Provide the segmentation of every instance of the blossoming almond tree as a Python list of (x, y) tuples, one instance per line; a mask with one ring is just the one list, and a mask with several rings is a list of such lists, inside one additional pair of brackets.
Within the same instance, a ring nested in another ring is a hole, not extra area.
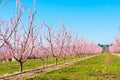
[(45, 67), (45, 57), (47, 60), (47, 65), (48, 63), (48, 59), (50, 56), (49, 52), (49, 48), (44, 45), (43, 42), (41, 35), (39, 40), (39, 37), (36, 42), (37, 42), (35, 48), (33, 52), (33, 54), (35, 57), (36, 58), (41, 59), (43, 68)]
[(109, 52), (114, 53), (119, 53), (120, 51), (120, 38), (116, 38), (115, 42), (109, 47)]
[(15, 28), (14, 32), (13, 30), (13, 35), (11, 36), (9, 40), (8, 41), (5, 35), (4, 40), (4, 41), (6, 44), (7, 49), (13, 58), (19, 63), (20, 67), (20, 71), (23, 71), (23, 64), (31, 55), (33, 51), (34, 47), (34, 43), (37, 37), (35, 35), (36, 31), (35, 33), (36, 29), (35, 31), (34, 20), (35, 12), (33, 13), (31, 9), (30, 12), (28, 16), (28, 27), (26, 28), (21, 17), (20, 20), (18, 14), (19, 14), (23, 13), (23, 9), (20, 4), (20, 2), (18, 3), (19, 0), (17, 0), (16, 4), (17, 6), (17, 10), (16, 15), (17, 13), (17, 18), (16, 20), (14, 19), (11, 20), (11, 25), (13, 29), (15, 25), (16, 27), (16, 23), (18, 21), (15, 21), (19, 19), (18, 24), (20, 25), (17, 25), (17, 28)]
[(50, 52), (53, 57), (56, 58), (57, 57), (55, 53), (55, 47), (54, 38), (54, 34), (52, 32), (52, 26), (53, 25), (49, 26), (45, 24), (44, 24), (47, 29), (47, 32), (44, 37), (46, 39), (47, 43), (49, 46), (48, 47), (50, 48)]
[(56, 55), (55, 61), (56, 59), (56, 65), (58, 61), (58, 59), (60, 56), (64, 56), (64, 51), (65, 45), (67, 41), (67, 36), (68, 34), (66, 29), (63, 24), (62, 24), (59, 29), (58, 29), (56, 33), (55, 39), (54, 43), (55, 41), (55, 49), (56, 47), (55, 51)]
[(51, 51), (50, 52), (54, 58), (57, 66), (58, 62), (58, 58), (63, 55), (65, 46), (66, 41), (67, 42), (66, 38), (67, 40), (67, 33), (66, 29), (63, 24), (62, 24), (58, 30), (57, 29), (56, 33), (54, 33), (56, 32), (52, 33), (52, 25), (50, 28), (49, 26), (45, 24), (46, 28), (47, 28), (47, 32), (48, 32), (45, 37), (45, 38), (47, 41)]
[[(13, 22), (13, 18), (10, 18), (10, 21), (9, 22), (2, 20), (2, 18), (0, 18), (0, 48), (2, 49), (2, 48), (7, 48), (5, 46), (6, 43), (7, 43), (11, 36), (12, 36), (13, 33), (14, 33), (15, 29), (18, 27), (20, 21), (21, 16), (23, 15), (24, 8), (19, 10), (19, 7), (20, 5), (19, 4), (20, 4), (20, 1), (19, 0), (16, 0), (16, 17), (14, 18), (15, 21), (14, 21), (14, 23), (12, 23)], [(1, 7), (0, 8), (4, 8), (5, 6), (9, 2), (9, 0), (6, 0), (6, 3), (4, 5), (1, 5)], [(4, 57), (5, 59), (4, 60), (8, 59), (8, 57)], [(6, 49), (4, 49), (4, 52), (6, 52)], [(5, 55), (8, 55), (8, 54), (5, 54)], [(13, 24), (15, 25), (13, 26)], [(2, 53), (0, 53), (1, 55)], [(19, 10), (19, 11), (18, 10)], [(18, 13), (19, 12), (19, 13)]]
[[(22, 68), (23, 64), (29, 57), (32, 53), (34, 47), (34, 43), (35, 39), (33, 36), (33, 29), (32, 31), (33, 27), (29, 27), (28, 32), (26, 30), (22, 31), (24, 32), (22, 35), (20, 31), (19, 33), (18, 27), (14, 32), (14, 34), (11, 38), (11, 40), (7, 41), (5, 41), (7, 49), (13, 58), (15, 58), (15, 59), (20, 65), (20, 71), (22, 71)], [(23, 30), (19, 30), (21, 31)]]

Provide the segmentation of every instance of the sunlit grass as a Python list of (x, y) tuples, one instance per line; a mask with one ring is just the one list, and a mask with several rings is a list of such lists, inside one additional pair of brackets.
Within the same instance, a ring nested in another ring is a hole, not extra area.
[(104, 54), (97, 56), (86, 60), (80, 61), (76, 63), (75, 63), (72, 65), (65, 67), (64, 68), (52, 71), (42, 74), (39, 75), (33, 78), (27, 79), (30, 80), (119, 80), (120, 78), (120, 57), (112, 55), (113, 54)]
[[(15, 61), (11, 62), (3, 62), (5, 63), (1, 62), (0, 63), (0, 76), (4, 74), (8, 74), (12, 73), (19, 72), (19, 64)], [(42, 67), (42, 63), (41, 59), (30, 59), (26, 61), (23, 65), (23, 70), (34, 69), (35, 68)], [(48, 65), (53, 64), (55, 64), (55, 59), (53, 57), (49, 57), (48, 60)], [(58, 62), (64, 62), (64, 60), (61, 56), (58, 60)], [(66, 59), (66, 61), (69, 61), (70, 60), (70, 56), (67, 56)], [(45, 59), (45, 66), (47, 66), (46, 57)], [(75, 59), (75, 56), (73, 56), (72, 59)]]

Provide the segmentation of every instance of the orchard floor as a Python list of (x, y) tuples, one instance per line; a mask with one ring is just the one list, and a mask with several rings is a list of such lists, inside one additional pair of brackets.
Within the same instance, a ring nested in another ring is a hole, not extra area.
[(102, 54), (88, 59), (81, 61), (75, 63), (66, 67), (64, 67), (60, 69), (55, 70), (41, 74), (37, 76), (36, 76), (33, 78), (25, 79), (28, 80), (120, 80), (120, 56), (115, 55), (107, 53), (108, 54)]

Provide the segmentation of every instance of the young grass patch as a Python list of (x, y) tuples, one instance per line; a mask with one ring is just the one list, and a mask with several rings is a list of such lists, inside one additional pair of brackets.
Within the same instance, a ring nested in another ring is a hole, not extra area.
[[(0, 63), (0, 76), (5, 75), (3, 74), (8, 74), (16, 72), (19, 72), (19, 64), (15, 61), (11, 62), (3, 62), (5, 63), (1, 62)], [(37, 68), (42, 67), (42, 63), (41, 59), (30, 59), (26, 61), (23, 65), (23, 70), (25, 70)], [(55, 61), (53, 57), (49, 57), (48, 64), (48, 65), (53, 64), (55, 64)], [(61, 56), (58, 60), (58, 62), (64, 62), (64, 60)], [(70, 56), (67, 56), (66, 59), (66, 61), (69, 61), (70, 60)], [(45, 59), (45, 66), (47, 66), (46, 57)], [(75, 59), (75, 57), (74, 55), (72, 59)]]
[(77, 62), (72, 65), (56, 70), (51, 71), (46, 73), (41, 74), (33, 78), (27, 79), (28, 80), (116, 80), (120, 79), (120, 57), (112, 55), (113, 54), (101, 54), (101, 55), (85, 60)]

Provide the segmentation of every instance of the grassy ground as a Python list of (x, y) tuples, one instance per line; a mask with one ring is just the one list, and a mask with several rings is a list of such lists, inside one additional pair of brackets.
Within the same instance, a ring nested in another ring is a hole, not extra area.
[[(20, 71), (19, 70), (19, 64), (15, 61), (11, 62), (3, 62), (5, 63), (1, 62), (0, 63), (0, 76), (2, 76), (4, 74), (8, 74), (16, 72)], [(42, 63), (40, 59), (30, 59), (32, 60), (27, 60), (23, 65), (23, 70), (26, 70), (35, 68), (42, 67)], [(49, 58), (49, 64), (55, 64), (55, 62), (54, 58)], [(64, 60), (62, 57), (58, 59), (58, 62), (63, 62)], [(66, 59), (67, 61), (70, 60), (70, 57), (67, 57)], [(73, 56), (72, 59), (75, 59), (75, 56)]]
[(75, 63), (74, 64), (67, 67), (65, 67), (61, 69), (56, 70), (49, 72), (41, 74), (33, 78), (27, 79), (28, 80), (120, 80), (120, 57), (110, 54), (103, 54), (98, 56), (97, 56), (86, 60)]

